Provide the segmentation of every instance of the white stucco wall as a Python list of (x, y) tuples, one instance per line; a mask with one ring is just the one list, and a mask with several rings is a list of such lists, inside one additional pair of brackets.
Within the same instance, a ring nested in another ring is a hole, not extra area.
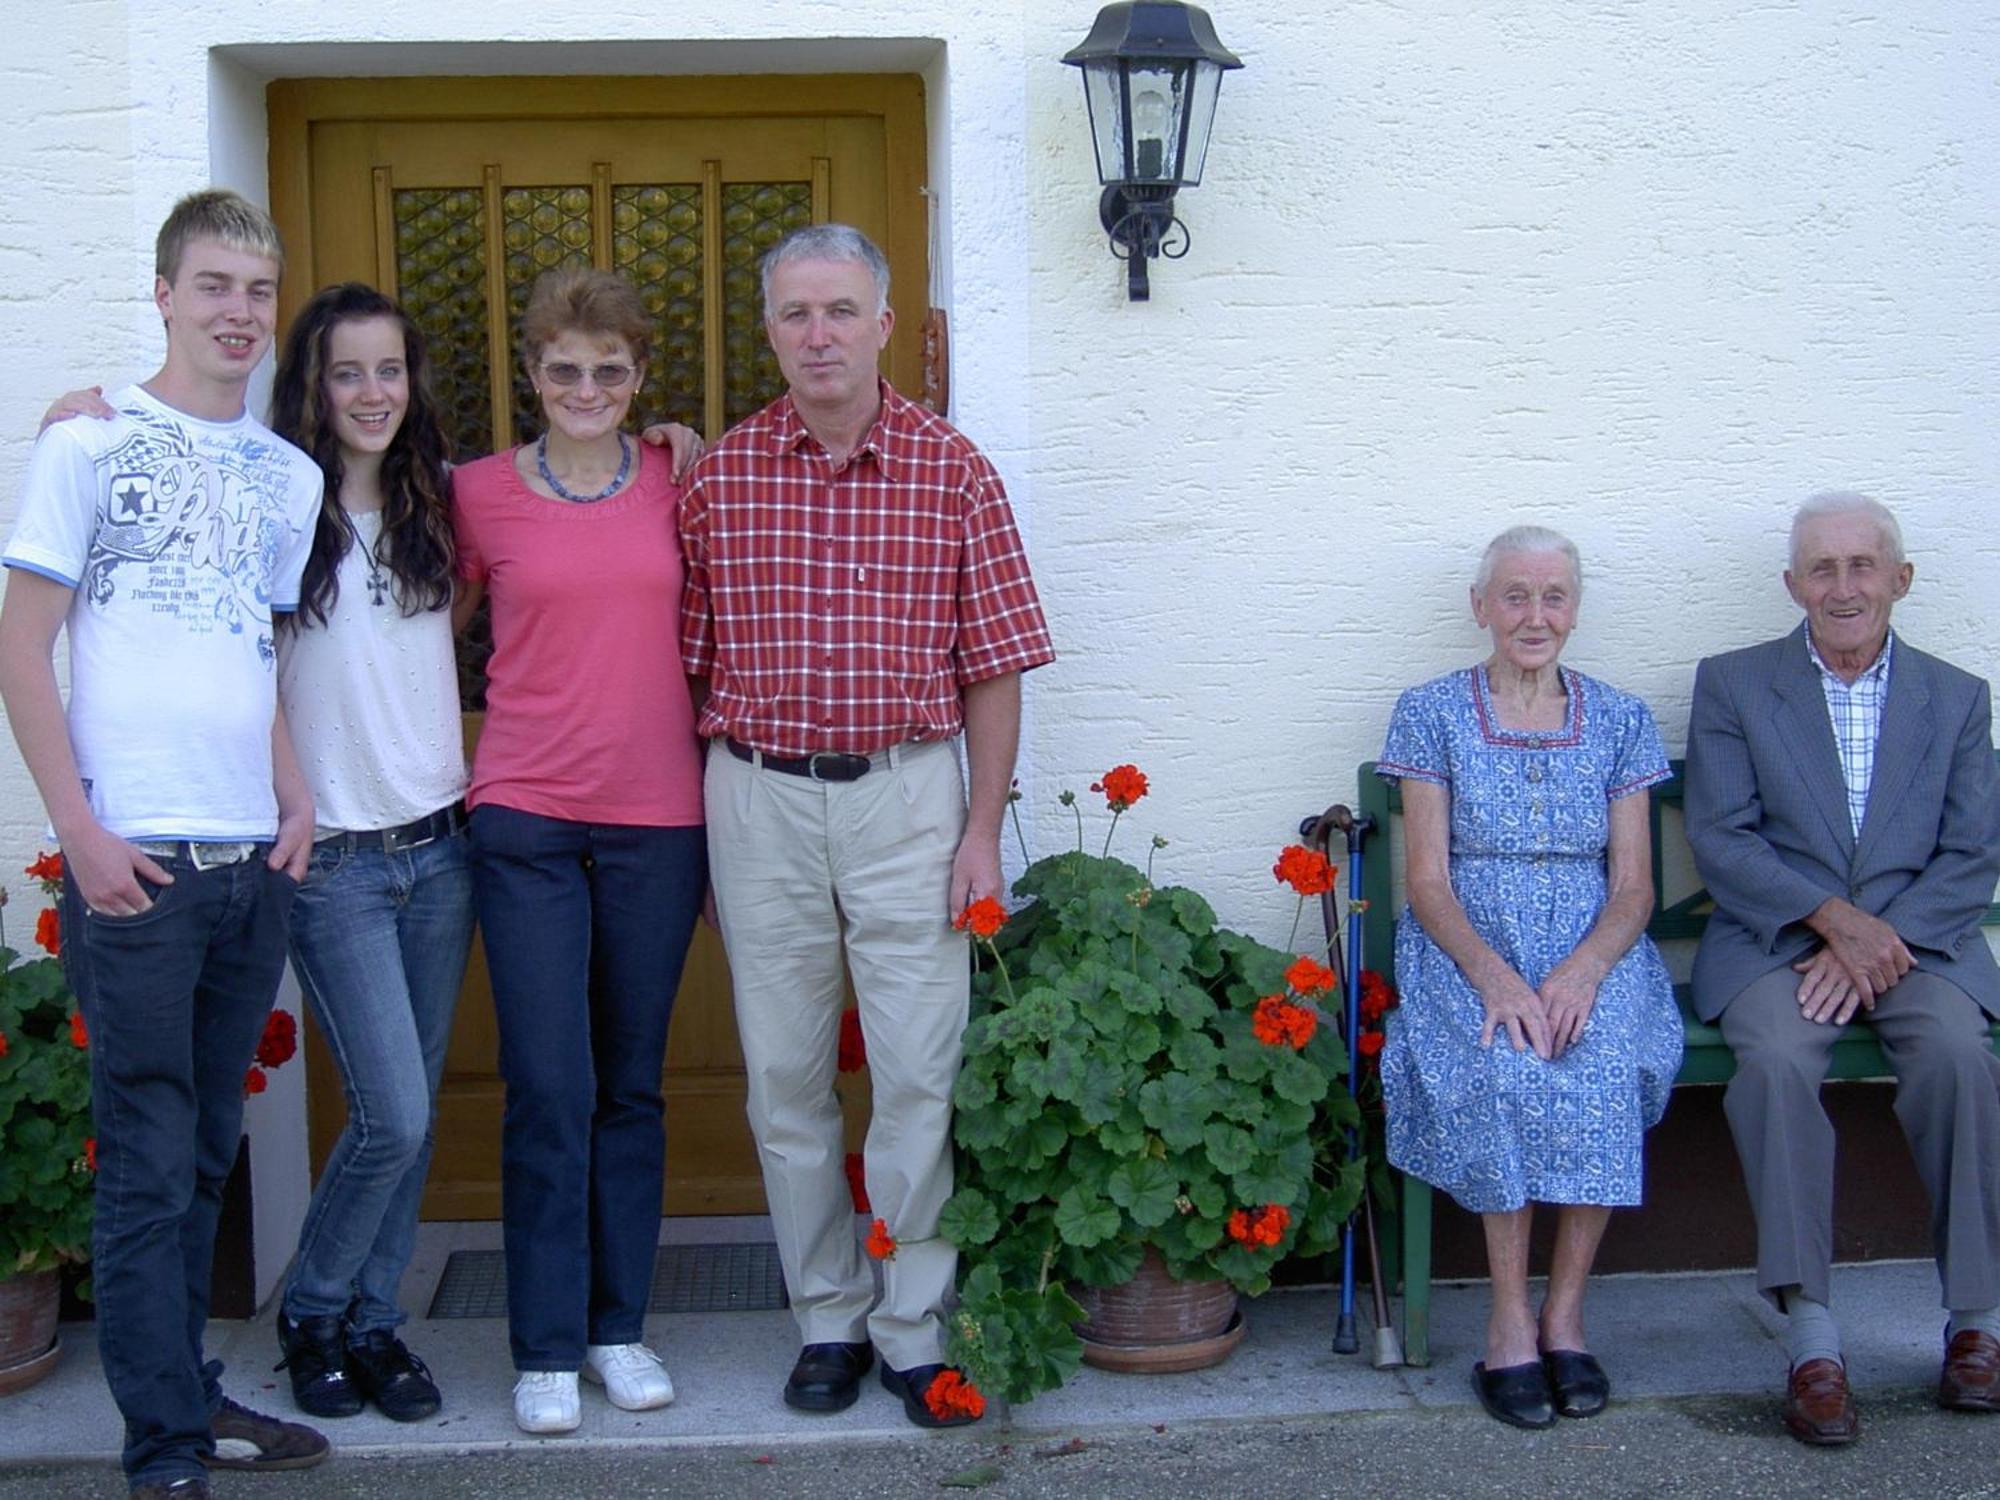
[[(1624, 3), (1217, 0), (1217, 29), (1247, 65), (1225, 81), (1205, 185), (1182, 196), (1192, 253), (1155, 269), (1151, 304), (1131, 305), (1099, 232), (1081, 86), (1056, 60), (1088, 28), (1091, 0), (963, 0), (923, 12), (886, 0), (609, 0), (584, 12), (510, 0), (444, 0), (367, 15), (259, 0), (72, 0), (16, 35), (0, 74), (0, 134), (10, 188), (0, 268), (0, 524), (10, 524), (28, 435), (46, 396), (81, 381), (149, 372), (159, 353), (146, 293), (151, 231), (177, 193), (211, 178), (263, 194), (262, 79), (282, 73), (713, 71), (899, 67), (927, 76), (938, 231), (934, 279), (953, 323), (955, 417), (995, 456), (1014, 493), (1064, 659), (1032, 680), (1023, 762), (1039, 854), (1067, 837), (1053, 794), (1130, 759), (1154, 778), (1123, 849), (1168, 835), (1161, 873), (1206, 890), (1229, 921), (1281, 941), (1291, 913), (1266, 871), (1301, 814), (1351, 792), (1354, 764), (1374, 753), (1398, 688), (1483, 654), (1463, 601), (1478, 546), (1501, 525), (1532, 518), (1569, 529), (1584, 550), (1589, 584), (1571, 661), (1645, 695), (1678, 754), (1695, 658), (1781, 632), (1795, 620), (1778, 581), (1787, 508), (1814, 489), (1860, 486), (1900, 509), (1918, 574), (1898, 621), (1910, 639), (1990, 678), (2000, 671), (1995, 481), (2000, 465), (1999, 13), (1958, 0)], [(33, 791), (11, 756), (0, 758), (0, 870), (24, 861), (40, 829)]]

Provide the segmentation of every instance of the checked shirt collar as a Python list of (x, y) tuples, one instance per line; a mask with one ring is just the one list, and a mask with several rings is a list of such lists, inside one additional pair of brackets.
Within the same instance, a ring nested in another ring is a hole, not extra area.
[(1819, 675), (1842, 770), (1853, 833), (1859, 839), (1873, 777), (1876, 749), (1888, 687), (1894, 638), (1893, 631), (1886, 635), (1879, 656), (1850, 684), (1845, 682), (1823, 661), (1809, 630), (1805, 631), (1810, 658)]

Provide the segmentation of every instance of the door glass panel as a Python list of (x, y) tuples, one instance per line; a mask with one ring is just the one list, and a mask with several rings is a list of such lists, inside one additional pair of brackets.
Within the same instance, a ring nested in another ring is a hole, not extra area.
[(445, 429), (460, 460), (492, 452), (491, 394), (488, 375), (483, 194), (479, 188), (395, 189), (393, 207), (400, 302), (424, 335), (430, 356), (432, 385)]
[(758, 263), (762, 255), (789, 230), (811, 223), (811, 184), (807, 182), (725, 183), (722, 188), (723, 311), (725, 359), (725, 421), (730, 426), (774, 400), (784, 389), (784, 380), (763, 332)]
[(510, 352), (513, 422), (518, 441), (540, 435), (544, 424), (539, 404), (523, 368), (518, 340), (519, 322), (536, 279), (548, 270), (572, 266), (590, 266), (592, 245), (591, 192), (587, 186), (515, 187), (502, 192), (502, 241), (505, 248), (507, 343)]
[(653, 347), (638, 404), (647, 419), (677, 421), (699, 430), (703, 423), (704, 390), (702, 189), (698, 183), (620, 185), (613, 188), (612, 268), (628, 277), (638, 288), (653, 323)]

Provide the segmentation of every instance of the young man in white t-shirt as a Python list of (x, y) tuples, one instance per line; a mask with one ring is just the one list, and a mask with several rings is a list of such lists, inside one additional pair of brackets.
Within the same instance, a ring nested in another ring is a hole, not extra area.
[[(180, 200), (158, 235), (154, 299), (166, 326), (167, 359), (151, 380), (112, 393), (112, 421), (60, 424), (43, 434), (30, 461), (0, 615), (0, 699), (64, 854), (63, 961), (89, 1030), (97, 1172), (93, 1270), (102, 1366), (127, 1427), (123, 1461), (133, 1495), (199, 1497), (209, 1493), (204, 1467), (303, 1468), (326, 1457), (324, 1437), (228, 1402), (201, 1348), (218, 1208), (240, 1135), (244, 1079), (283, 968), (289, 902), (310, 850), (314, 813), (277, 706), (272, 614), (294, 609), (323, 489), (318, 466), (245, 413), (246, 383), (273, 340), (282, 251), (270, 218), (234, 193), (207, 190)], [(71, 695), (65, 710), (51, 657), (57, 636), (68, 627)]]

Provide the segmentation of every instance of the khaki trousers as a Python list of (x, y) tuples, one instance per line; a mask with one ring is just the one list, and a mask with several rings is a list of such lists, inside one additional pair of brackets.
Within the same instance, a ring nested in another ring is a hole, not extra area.
[[(1933, 1238), (1946, 1308), (1975, 1311), (2000, 1305), (2000, 1061), (1990, 1049), (1987, 1017), (1956, 985), (1918, 969), (1906, 975), (1860, 1015), (1872, 1025), (1897, 1082), (1895, 1109), (1931, 1201)], [(1799, 976), (1787, 967), (1755, 980), (1725, 1008), (1718, 1022), (1736, 1057), (1737, 1071), (1726, 1090), (1725, 1106), (1757, 1218), (1759, 1249), (1757, 1285), (1768, 1297), (1776, 1288), (1796, 1284), (1814, 1301), (1828, 1302), (1831, 1247), (1835, 1135), (1818, 1096), (1840, 1028), (1805, 1020), (1796, 1001)]]
[[(885, 1362), (901, 1370), (942, 1360), (941, 1306), (955, 1278), (956, 1250), (936, 1234), (937, 1213), (952, 1191), (951, 1104), (969, 1006), (970, 959), (966, 939), (950, 927), (948, 881), (965, 820), (964, 788), (955, 747), (947, 743), (898, 746), (857, 782), (824, 783), (740, 761), (718, 740), (711, 744), (704, 779), (711, 876), (734, 985), (735, 1008), (748, 1077), (748, 1109), (789, 1294), (803, 1343), (872, 1341)], [(871, 1076), (873, 1113), (862, 1156), (871, 1207), (900, 1245), (883, 1270), (881, 1301), (858, 1241), (843, 1161), (842, 1115), (834, 1092), (844, 953), (854, 983)]]

